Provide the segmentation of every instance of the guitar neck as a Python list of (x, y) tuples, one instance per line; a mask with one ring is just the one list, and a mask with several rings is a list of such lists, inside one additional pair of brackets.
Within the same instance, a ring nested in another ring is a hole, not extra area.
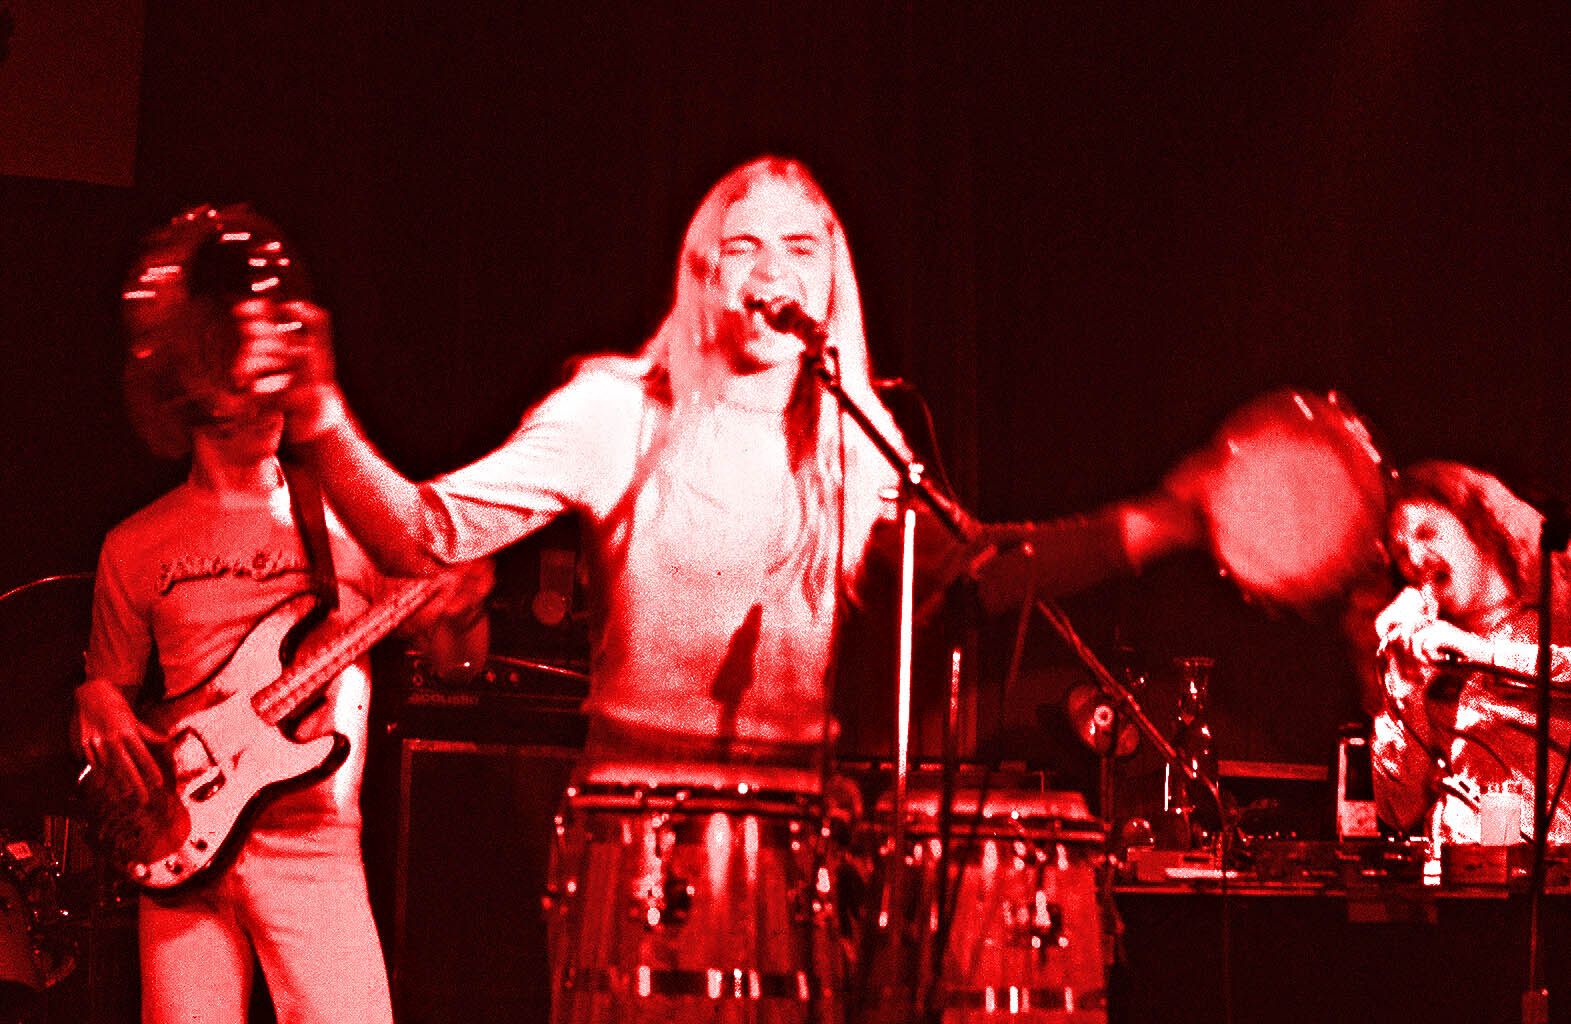
[(344, 670), (428, 600), (438, 586), (433, 578), (422, 578), (408, 582), (348, 624), (323, 645), (309, 647), (306, 659), (288, 667), (276, 680), (253, 695), (252, 703), (259, 717), (275, 727), (317, 696)]

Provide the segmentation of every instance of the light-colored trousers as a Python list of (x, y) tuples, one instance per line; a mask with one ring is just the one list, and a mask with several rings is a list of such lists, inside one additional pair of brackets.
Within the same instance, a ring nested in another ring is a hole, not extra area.
[(254, 951), (267, 981), (279, 1024), (392, 1024), (392, 1015), (387, 974), (368, 900), (358, 824), (336, 823), (300, 830), (259, 829), (249, 834), (234, 861), (189, 892), (141, 899), (139, 915), (143, 1024), (245, 1024), (252, 981)]

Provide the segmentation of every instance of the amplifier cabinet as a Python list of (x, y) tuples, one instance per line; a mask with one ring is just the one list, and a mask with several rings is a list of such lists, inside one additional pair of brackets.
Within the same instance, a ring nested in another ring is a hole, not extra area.
[(579, 751), (573, 746), (467, 742), (403, 736), (399, 742), (399, 803), (395, 843), (392, 979), (396, 1018), (401, 1024), (469, 1024), (476, 1021), (545, 1022), (549, 1019), (550, 981), (542, 906), (557, 811)]

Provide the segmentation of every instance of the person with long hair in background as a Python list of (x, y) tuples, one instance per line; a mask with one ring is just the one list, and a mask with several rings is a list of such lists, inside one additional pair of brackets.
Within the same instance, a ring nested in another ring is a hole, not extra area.
[[(1405, 831), (1420, 826), (1442, 842), (1502, 841), (1482, 834), (1481, 804), (1490, 790), (1514, 795), (1520, 808), (1508, 842), (1531, 834), (1537, 695), (1532, 679), (1537, 668), (1541, 514), (1492, 475), (1457, 462), (1423, 461), (1403, 471), (1395, 481), (1389, 523), (1392, 556), (1406, 587), (1380, 614), (1376, 623), (1384, 700), (1375, 718), (1372, 750), (1377, 812), (1386, 824)], [(1571, 737), (1571, 632), (1567, 559), (1556, 553), (1552, 562), (1553, 637), (1550, 785), (1561, 775)], [(1563, 798), (1553, 810), (1548, 839), (1556, 844), (1571, 841), (1571, 808)]]

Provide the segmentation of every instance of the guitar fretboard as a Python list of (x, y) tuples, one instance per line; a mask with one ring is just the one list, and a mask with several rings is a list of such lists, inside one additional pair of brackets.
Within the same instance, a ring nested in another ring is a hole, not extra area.
[(340, 673), (429, 599), (438, 585), (433, 578), (421, 578), (408, 583), (352, 621), (324, 644), (310, 647), (307, 661), (290, 666), (272, 683), (258, 691), (250, 699), (259, 718), (274, 726), (285, 720), (329, 685)]

